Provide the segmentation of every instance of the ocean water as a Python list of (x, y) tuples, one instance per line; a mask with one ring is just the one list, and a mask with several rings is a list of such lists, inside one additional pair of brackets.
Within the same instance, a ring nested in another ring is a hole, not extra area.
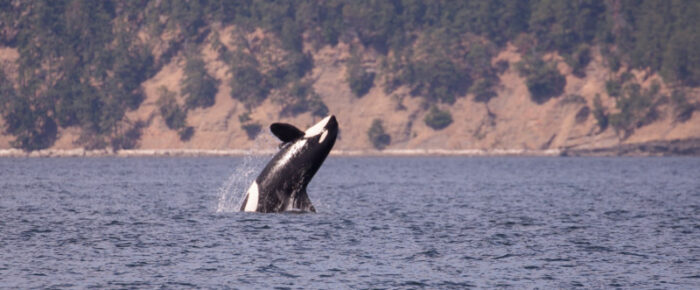
[(270, 156), (231, 158), (66, 158), (50, 159), (0, 158), (0, 288), (193, 288), (466, 288), (470, 287), (525, 288), (700, 288), (700, 158), (527, 158), (523, 157), (473, 158), (464, 157), (362, 158), (329, 157), (307, 190), (318, 214), (265, 214), (236, 212), (244, 192)]

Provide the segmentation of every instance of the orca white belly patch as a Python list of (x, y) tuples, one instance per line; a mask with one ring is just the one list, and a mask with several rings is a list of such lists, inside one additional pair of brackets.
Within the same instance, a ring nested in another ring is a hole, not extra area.
[(253, 182), (247, 193), (247, 202), (245, 206), (244, 211), (251, 212), (255, 212), (257, 209), (259, 197), (259, 191), (257, 182)]

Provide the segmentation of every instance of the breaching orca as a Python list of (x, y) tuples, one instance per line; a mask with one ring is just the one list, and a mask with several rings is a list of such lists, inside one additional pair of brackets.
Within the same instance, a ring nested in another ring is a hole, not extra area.
[(315, 212), (315, 208), (311, 203), (306, 191), (307, 185), (325, 160), (335, 142), (338, 131), (338, 124), (334, 116), (330, 115), (303, 132), (292, 125), (283, 123), (275, 123), (270, 126), (270, 131), (283, 142), (280, 146), (280, 150), (265, 167), (261, 173), (252, 184), (248, 190), (240, 211), (260, 212), (305, 211)]

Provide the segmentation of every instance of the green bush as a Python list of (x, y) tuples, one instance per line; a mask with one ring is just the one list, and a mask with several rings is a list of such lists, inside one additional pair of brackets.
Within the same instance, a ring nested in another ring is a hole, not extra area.
[(128, 149), (132, 149), (137, 147), (138, 142), (141, 137), (143, 129), (146, 125), (144, 121), (140, 120), (131, 125), (123, 132), (119, 134), (111, 140), (111, 147), (115, 150)]
[(351, 90), (356, 97), (361, 97), (368, 93), (374, 84), (375, 73), (371, 72), (367, 72), (362, 66), (361, 62), (361, 58), (358, 53), (353, 53), (353, 54), (348, 61), (346, 70), (346, 79), (349, 85)]
[(575, 116), (575, 120), (577, 124), (580, 124), (586, 121), (588, 118), (590, 114), (590, 108), (587, 106), (585, 106), (580, 109), (579, 110)]
[(194, 128), (191, 126), (187, 126), (178, 130), (178, 135), (181, 141), (185, 141), (185, 142), (190, 140), (194, 134)]
[[(22, 149), (26, 151), (39, 150), (47, 148), (53, 145), (58, 136), (58, 127), (54, 120), (48, 116), (43, 109), (33, 110), (26, 106), (23, 110), (11, 111), (5, 115), (6, 121), (5, 127), (6, 132), (15, 136), (15, 140), (10, 142), (11, 147)], [(32, 112), (24, 113), (30, 111)], [(20, 105), (24, 106), (25, 104)]]
[(160, 87), (159, 92), (160, 96), (156, 103), (159, 108), (161, 115), (169, 129), (177, 131), (179, 136), (182, 141), (186, 141), (190, 140), (194, 133), (194, 128), (187, 125), (186, 119), (187, 115), (187, 110), (182, 108), (177, 102), (174, 92), (170, 91), (165, 87)]
[(185, 97), (185, 106), (189, 109), (200, 107), (205, 108), (214, 105), (215, 101), (215, 96), (218, 90), (217, 86), (218, 82), (207, 73), (204, 61), (199, 57), (190, 57), (186, 63), (184, 71), (184, 77), (181, 83), (181, 95)]
[(590, 48), (587, 44), (580, 44), (573, 53), (563, 55), (566, 62), (572, 69), (572, 74), (578, 77), (582, 78), (586, 76), (585, 69), (590, 62), (591, 61)]
[(267, 78), (259, 70), (257, 61), (254, 57), (239, 50), (238, 52), (234, 53), (233, 61), (235, 62), (231, 67), (232, 77), (230, 80), (231, 92), (231, 97), (242, 102), (249, 109), (257, 106), (263, 102), (267, 97), (270, 91)]
[(473, 81), (481, 79), (490, 80), (477, 89), (485, 92), (492, 89), (488, 86), (496, 84), (498, 68), (494, 68), (491, 64), (491, 60), (496, 51), (495, 46), (487, 40), (471, 35), (464, 35), (455, 30), (443, 28), (430, 28), (420, 33), (414, 47), (409, 47), (400, 49), (386, 59), (382, 68), (384, 75), (386, 92), (390, 93), (400, 86), (407, 86), (410, 90), (411, 95), (422, 97), (431, 104), (444, 103), (453, 104), (457, 97), (464, 96), (472, 85)]
[(239, 121), (241, 124), (241, 129), (243, 129), (246, 133), (249, 139), (250, 140), (251, 140), (255, 139), (260, 132), (262, 128), (261, 124), (258, 122), (252, 122), (252, 120), (250, 116), (250, 112), (246, 112), (238, 116)]
[(242, 124), (241, 127), (246, 133), (248, 137), (250, 140), (254, 140), (260, 132), (262, 127), (260, 123), (254, 122), (255, 123), (250, 123)]
[(312, 96), (308, 99), (307, 104), (308, 109), (312, 114), (313, 116), (322, 117), (326, 117), (329, 113), (329, 109), (318, 94), (315, 93), (311, 95)]
[(247, 66), (241, 66), (233, 68), (233, 76), (230, 81), (231, 91), (231, 96), (245, 104), (249, 108), (255, 107), (263, 102), (267, 97), (269, 93), (269, 88), (266, 87), (263, 74), (260, 73), (255, 67)]
[(244, 113), (239, 115), (238, 118), (238, 119), (240, 123), (244, 123), (248, 122), (252, 120), (250, 116), (250, 112), (246, 112)]
[(580, 95), (574, 94), (569, 94), (561, 99), (558, 104), (562, 105), (571, 104), (585, 104), (587, 103), (584, 97)]
[(497, 95), (494, 89), (494, 80), (488, 79), (479, 79), (471, 86), (470, 90), (474, 95), (474, 100), (477, 102), (488, 103), (491, 99)]
[(622, 62), (619, 55), (615, 54), (611, 54), (607, 59), (608, 66), (612, 72), (618, 72), (620, 69), (622, 65)]
[(622, 88), (622, 84), (617, 80), (613, 79), (610, 79), (606, 81), (605, 86), (607, 92), (610, 97), (617, 97), (621, 95)]
[(289, 96), (283, 101), (285, 101), (280, 112), (280, 116), (295, 116), (307, 112), (311, 112), (312, 116), (325, 117), (329, 111), (327, 107), (318, 94), (314, 90), (310, 83), (303, 83), (298, 81), (293, 83), (287, 91)]
[(471, 85), (472, 81), (466, 70), (458, 66), (450, 58), (439, 58), (418, 62), (410, 68), (413, 73), (412, 86), (411, 91), (413, 95), (420, 95), (434, 103), (440, 102), (449, 104), (453, 104), (456, 100), (456, 96), (463, 95)]
[(370, 127), (367, 132), (369, 140), (376, 149), (382, 150), (391, 143), (391, 136), (385, 133), (382, 120), (378, 119), (374, 119)]
[(15, 136), (15, 140), (9, 142), (12, 147), (21, 149), (27, 151), (44, 149), (53, 145), (58, 136), (58, 127), (54, 119), (49, 117), (48, 110), (45, 106), (49, 104), (45, 102), (34, 103), (28, 98), (24, 98), (18, 95), (11, 82), (6, 77), (2, 68), (0, 68), (0, 115), (5, 119), (4, 129), (2, 133), (7, 133)]
[(435, 130), (440, 130), (445, 128), (451, 124), (453, 120), (451, 115), (449, 111), (445, 110), (439, 110), (436, 106), (432, 106), (428, 113), (426, 115), (424, 119), (425, 124)]
[(671, 102), (673, 106), (674, 113), (674, 117), (675, 121), (684, 122), (690, 119), (693, 113), (696, 109), (696, 105), (691, 104), (687, 99), (684, 92), (680, 90), (673, 90), (671, 97)]
[(619, 111), (618, 113), (611, 114), (609, 120), (610, 124), (623, 139), (628, 137), (635, 129), (651, 123), (659, 117), (656, 108), (661, 98), (658, 94), (660, 87), (658, 83), (654, 83), (647, 89), (642, 89), (640, 85), (636, 83), (629, 83), (623, 88), (621, 96), (616, 99), (616, 106)]
[(508, 70), (510, 66), (510, 63), (506, 60), (499, 60), (496, 64), (495, 69), (497, 74), (501, 74)]
[(521, 76), (526, 78), (526, 84), (531, 95), (531, 99), (538, 104), (542, 104), (549, 100), (550, 98), (559, 96), (563, 93), (566, 83), (566, 79), (559, 71), (556, 66), (556, 63), (552, 62), (549, 63), (545, 62), (538, 57), (526, 57), (526, 59), (518, 63), (518, 69)]
[(348, 82), (352, 92), (358, 97), (361, 97), (367, 94), (374, 84), (375, 73), (362, 70), (362, 71), (356, 74), (351, 74), (348, 78)]
[(596, 95), (593, 102), (593, 113), (594, 117), (596, 120), (599, 127), (600, 132), (604, 131), (607, 128), (609, 120), (608, 119), (608, 114), (607, 114), (603, 105), (599, 94), (596, 94)]
[(177, 102), (175, 97), (175, 93), (171, 91), (164, 87), (161, 87), (159, 90), (160, 96), (156, 103), (159, 108), (162, 117), (166, 124), (168, 128), (174, 130), (178, 130), (186, 126), (186, 111), (181, 108)]

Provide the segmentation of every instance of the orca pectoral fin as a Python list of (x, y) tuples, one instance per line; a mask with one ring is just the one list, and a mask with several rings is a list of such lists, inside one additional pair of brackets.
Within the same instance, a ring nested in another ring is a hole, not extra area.
[(298, 139), (304, 137), (305, 133), (294, 126), (289, 124), (283, 123), (273, 123), (270, 127), (271, 132), (276, 136), (282, 141), (286, 143), (286, 142), (290, 142)]

